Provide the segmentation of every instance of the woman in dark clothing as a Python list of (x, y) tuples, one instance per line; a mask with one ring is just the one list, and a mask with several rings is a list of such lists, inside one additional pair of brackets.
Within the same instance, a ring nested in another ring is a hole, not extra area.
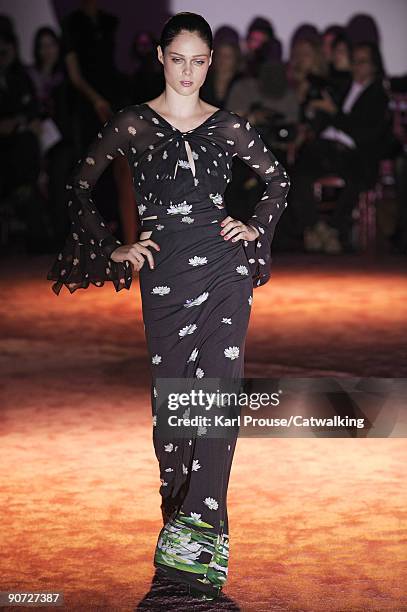
[(208, 103), (221, 108), (225, 108), (225, 103), (232, 87), (243, 75), (240, 68), (241, 64), (241, 55), (239, 46), (229, 41), (220, 41), (214, 48), (214, 58), (211, 67), (210, 67), (204, 84), (201, 89), (201, 97)]
[(43, 160), (48, 176), (48, 194), (49, 212), (52, 222), (55, 244), (55, 249), (61, 245), (68, 228), (69, 219), (64, 202), (64, 185), (74, 160), (74, 149), (71, 134), (72, 130), (71, 126), (72, 98), (66, 71), (61, 54), (60, 41), (55, 32), (49, 26), (38, 29), (34, 39), (34, 63), (28, 68), (28, 72), (35, 86), (43, 129), (44, 131), (47, 123), (54, 127), (56, 142), (43, 150)]
[[(289, 182), (287, 174), (254, 128), (241, 116), (203, 103), (198, 96), (212, 57), (212, 37), (210, 27), (202, 17), (193, 13), (179, 13), (166, 22), (158, 49), (166, 80), (166, 91), (157, 99), (122, 109), (102, 129), (77, 167), (67, 187), (72, 226), (65, 248), (58, 256), (47, 277), (56, 281), (52, 288), (57, 294), (64, 284), (70, 291), (111, 280), (117, 291), (131, 286), (132, 264), (139, 270), (144, 324), (152, 372), (151, 388), (154, 448), (159, 464), (164, 527), (160, 531), (153, 563), (171, 577), (187, 585), (191, 593), (202, 599), (213, 599), (219, 594), (227, 579), (229, 552), (229, 534), (226, 502), (228, 483), (237, 434), (214, 438), (206, 435), (205, 427), (192, 428), (191, 436), (162, 438), (157, 426), (167, 397), (158, 384), (161, 379), (186, 379), (185, 388), (203, 378), (243, 378), (245, 341), (251, 309), (253, 289), (269, 281), (271, 266), (270, 248), (276, 225), (285, 208)], [(132, 171), (143, 230), (137, 243), (123, 245), (108, 230), (92, 199), (92, 191), (99, 177), (110, 161), (119, 156), (126, 157)], [(228, 216), (222, 196), (231, 177), (232, 158), (238, 156), (257, 172), (265, 184), (264, 192), (247, 224)]]

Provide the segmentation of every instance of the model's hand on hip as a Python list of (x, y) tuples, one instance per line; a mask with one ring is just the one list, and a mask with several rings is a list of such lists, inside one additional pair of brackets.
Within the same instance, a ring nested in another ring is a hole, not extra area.
[(252, 241), (256, 239), (259, 235), (259, 231), (255, 228), (253, 226), (244, 224), (243, 222), (228, 215), (226, 218), (222, 220), (221, 225), (222, 229), (220, 233), (224, 238), (226, 240), (232, 240), (232, 242), (239, 240), (243, 240)]
[(152, 253), (147, 247), (151, 246), (159, 252), (160, 247), (157, 243), (150, 239), (144, 239), (132, 244), (120, 246), (111, 253), (110, 258), (116, 262), (122, 262), (126, 260), (130, 261), (134, 265), (134, 269), (138, 271), (143, 267), (146, 258), (149, 261), (150, 269), (154, 269), (154, 261)]

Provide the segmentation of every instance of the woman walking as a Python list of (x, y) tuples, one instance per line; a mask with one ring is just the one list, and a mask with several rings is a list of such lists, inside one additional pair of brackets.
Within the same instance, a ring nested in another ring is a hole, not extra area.
[[(264, 284), (270, 277), (272, 239), (276, 225), (285, 207), (289, 183), (288, 175), (252, 125), (237, 114), (208, 105), (198, 97), (212, 58), (212, 34), (209, 25), (200, 15), (185, 12), (176, 14), (165, 23), (158, 48), (158, 58), (163, 65), (166, 84), (164, 92), (156, 99), (124, 108), (107, 122), (75, 169), (67, 187), (72, 229), (48, 276), (57, 295), (64, 284), (70, 291), (111, 280), (117, 291), (131, 286), (133, 266), (139, 272), (144, 326), (152, 373), (152, 402), (153, 424), (157, 416), (157, 378), (239, 378), (244, 376), (244, 348), (252, 302), (253, 288)], [(188, 586), (191, 593), (203, 599), (215, 599), (226, 582), (229, 552), (229, 543), (226, 495), (236, 439), (210, 438), (198, 434), (194, 439), (161, 440), (153, 428), (153, 440), (160, 471), (163, 525), (155, 549), (154, 563), (172, 577)], [(142, 231), (136, 244), (122, 244), (108, 230), (91, 197), (96, 181), (108, 163), (119, 155), (125, 156), (131, 168)], [(265, 181), (265, 191), (247, 224), (226, 214), (223, 195), (231, 177), (232, 160), (235, 155), (244, 160)]]

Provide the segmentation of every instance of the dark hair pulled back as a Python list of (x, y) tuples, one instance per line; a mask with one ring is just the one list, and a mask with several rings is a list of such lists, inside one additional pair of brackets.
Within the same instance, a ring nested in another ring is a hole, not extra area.
[(164, 25), (159, 42), (163, 53), (165, 49), (182, 31), (196, 32), (208, 46), (211, 51), (213, 48), (213, 38), (212, 31), (208, 23), (201, 15), (190, 12), (179, 12), (168, 19)]

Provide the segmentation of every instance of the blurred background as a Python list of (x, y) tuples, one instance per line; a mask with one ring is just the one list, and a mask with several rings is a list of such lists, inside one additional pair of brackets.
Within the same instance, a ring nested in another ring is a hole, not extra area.
[[(120, 0), (48, 0), (0, 2), (0, 248), (2, 254), (52, 254), (62, 247), (69, 225), (63, 189), (70, 170), (109, 116), (124, 106), (143, 102), (158, 96), (164, 88), (163, 68), (157, 59), (157, 38), (167, 17), (183, 9), (199, 12), (210, 22), (215, 38), (214, 58), (200, 95), (206, 102), (244, 115), (254, 124), (292, 177), (289, 205), (278, 226), (273, 249), (290, 252), (407, 254), (406, 148), (407, 76), (407, 42), (403, 29), (407, 19), (407, 5), (403, 0), (326, 3), (321, 0), (298, 3), (257, 2), (255, 14), (246, 2), (230, 2), (201, 6), (199, 2), (154, 2), (151, 6)], [(96, 200), (111, 229), (121, 240), (135, 241), (137, 234), (136, 204), (128, 177), (115, 159), (96, 186)], [(224, 196), (231, 215), (246, 220), (262, 192), (262, 183), (241, 160), (234, 160), (232, 183)]]
[[(407, 2), (403, 0), (315, 0), (191, 2), (137, 2), (133, 0), (0, 0), (0, 383), (1, 493), (2, 498), (0, 576), (3, 590), (64, 592), (68, 610), (192, 610), (182, 598), (171, 606), (169, 588), (153, 578), (152, 555), (160, 526), (159, 476), (152, 442), (150, 368), (145, 342), (140, 291), (115, 293), (111, 283), (71, 294), (65, 288), (57, 299), (46, 276), (69, 231), (65, 184), (74, 165), (110, 115), (125, 106), (151, 100), (162, 92), (165, 83), (156, 50), (157, 38), (167, 17), (185, 9), (205, 16), (215, 36), (214, 59), (200, 93), (205, 102), (247, 116), (288, 171), (291, 183), (287, 206), (274, 234), (272, 281), (256, 290), (245, 351), (245, 377), (274, 378), (407, 378), (407, 170)], [(305, 610), (315, 612), (406, 610), (406, 444), (403, 438), (371, 439), (260, 439), (239, 438), (228, 495), (233, 546), (227, 595), (215, 610)], [(126, 242), (135, 241), (138, 231), (137, 204), (125, 159), (116, 159), (107, 167), (92, 196), (114, 235)], [(225, 198), (229, 214), (247, 219), (264, 188), (254, 171), (235, 157)], [(405, 411), (405, 397), (388, 407)], [(366, 398), (375, 407), (375, 392)]]

